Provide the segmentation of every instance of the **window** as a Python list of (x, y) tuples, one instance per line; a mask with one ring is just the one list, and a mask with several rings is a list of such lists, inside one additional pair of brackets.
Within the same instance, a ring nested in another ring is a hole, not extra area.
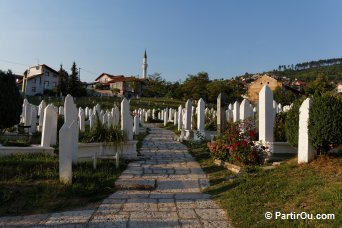
[(49, 81), (44, 81), (44, 88), (45, 88), (49, 87)]
[(39, 79), (39, 84), (41, 84), (41, 80), (42, 81), (40, 76)]
[(31, 91), (32, 89), (32, 92), (36, 92), (36, 87), (32, 87)]
[(56, 85), (57, 87), (56, 82), (51, 83), (53, 84), (53, 87), (56, 87)]
[(34, 78), (33, 81), (34, 84), (36, 84), (36, 78)]
[(46, 75), (47, 76), (49, 76), (49, 72), (47, 70)]

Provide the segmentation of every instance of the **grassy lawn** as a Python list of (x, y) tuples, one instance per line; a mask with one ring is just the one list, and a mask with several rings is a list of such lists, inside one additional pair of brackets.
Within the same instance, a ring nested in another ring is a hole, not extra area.
[(93, 170), (91, 161), (87, 162), (82, 162), (73, 168), (73, 184), (70, 186), (66, 186), (59, 183), (58, 168), (58, 158), (50, 155), (38, 154), (30, 155), (15, 155), (0, 157), (0, 216), (42, 213), (82, 207), (94, 207), (98, 204), (111, 193), (115, 191), (114, 185), (115, 181), (120, 174), (126, 167), (125, 161), (121, 162), (119, 170), (115, 169), (115, 161), (99, 161), (97, 170)]
[[(173, 108), (177, 108), (181, 105), (184, 105), (186, 101), (179, 100), (170, 98), (132, 98), (130, 102), (130, 106), (131, 110), (141, 108), (149, 109), (158, 108), (167, 108), (165, 107)], [(122, 99), (118, 97), (102, 97), (82, 97), (76, 98), (75, 102), (77, 107), (81, 107), (85, 108), (87, 105), (90, 109), (97, 104), (101, 104), (100, 105), (102, 109), (111, 109), (116, 104), (119, 108)], [(63, 106), (65, 101), (58, 98), (51, 98), (45, 97), (44, 100), (48, 103), (52, 103), (58, 106)], [(33, 104), (38, 105), (41, 101), (39, 97), (28, 97), (28, 101)]]
[[(209, 176), (211, 186), (205, 192), (212, 195), (214, 200), (223, 208), (227, 211), (229, 217), (235, 227), (342, 227), (342, 157), (332, 157), (322, 156), (309, 164), (301, 165), (297, 165), (297, 160), (295, 159), (288, 162), (275, 169), (266, 171), (257, 169), (253, 174), (246, 174), (230, 179), (234, 175), (225, 169), (214, 165), (208, 150), (204, 149), (205, 145), (192, 144), (190, 151), (201, 165), (203, 169)], [(265, 212), (277, 212), (288, 213), (293, 212), (297, 213), (304, 212), (316, 214), (317, 213), (335, 213), (335, 220), (297, 220), (265, 219)]]

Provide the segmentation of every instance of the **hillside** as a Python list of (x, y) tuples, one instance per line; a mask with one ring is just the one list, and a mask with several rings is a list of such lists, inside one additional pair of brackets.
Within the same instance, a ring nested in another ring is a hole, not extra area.
[(312, 81), (316, 78), (318, 74), (322, 74), (326, 75), (329, 80), (337, 82), (338, 81), (342, 81), (342, 64), (341, 59), (326, 59), (328, 60), (323, 60), (300, 63), (296, 64), (294, 68), (293, 65), (287, 67), (284, 65), (278, 67), (278, 70), (269, 71), (263, 73), (270, 73), (276, 76), (281, 77), (287, 77), (291, 80), (299, 79), (298, 80), (307, 82)]

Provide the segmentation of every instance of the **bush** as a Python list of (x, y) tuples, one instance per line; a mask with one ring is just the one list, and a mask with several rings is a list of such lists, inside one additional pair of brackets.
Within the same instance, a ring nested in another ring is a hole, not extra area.
[(254, 144), (255, 136), (255, 128), (253, 122), (250, 120), (246, 120), (242, 122), (229, 123), (227, 128), (223, 134), (215, 141), (208, 143), (209, 149), (211, 154), (214, 158), (233, 163), (240, 165), (252, 165), (261, 164), (263, 156), (266, 152), (264, 147)]
[(9, 128), (16, 124), (20, 123), (20, 117), (22, 110), (22, 106), (23, 100), (18, 90), (13, 74), (9, 71), (6, 73), (0, 70), (0, 127), (0, 135), (2, 135), (7, 127)]
[(320, 153), (325, 153), (329, 151), (329, 150), (342, 144), (342, 98), (327, 94), (320, 96), (315, 96), (313, 99), (313, 103), (310, 109), (309, 124), (309, 136), (311, 140), (313, 147)]
[(286, 112), (281, 112), (283, 113), (277, 113), (275, 118), (274, 129), (274, 138), (275, 142), (286, 142), (285, 126)]
[(97, 120), (95, 126), (90, 130), (84, 132), (80, 132), (80, 142), (90, 143), (95, 142), (106, 142), (111, 143), (122, 142), (126, 140), (126, 137), (124, 133), (120, 128), (116, 127), (112, 127), (108, 128), (106, 127), (102, 124), (97, 115)]
[(301, 105), (305, 98), (306, 97), (303, 97), (293, 102), (292, 108), (287, 112), (285, 120), (285, 133), (287, 142), (294, 147), (296, 147), (298, 146), (298, 142), (299, 122), (299, 109)]

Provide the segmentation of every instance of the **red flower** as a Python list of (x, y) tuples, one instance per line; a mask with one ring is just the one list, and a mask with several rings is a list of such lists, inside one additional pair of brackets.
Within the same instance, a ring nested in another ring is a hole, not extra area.
[(254, 144), (253, 140), (252, 142), (251, 140), (250, 145), (253, 146)]
[(252, 130), (249, 131), (249, 135), (252, 139), (255, 135), (255, 132)]
[(247, 142), (244, 140), (242, 140), (242, 147), (245, 148), (247, 147)]

